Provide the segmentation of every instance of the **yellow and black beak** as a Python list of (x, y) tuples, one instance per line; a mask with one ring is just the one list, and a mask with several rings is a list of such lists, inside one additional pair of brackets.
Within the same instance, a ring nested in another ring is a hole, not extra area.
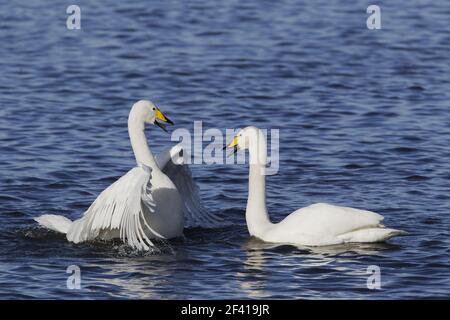
[(227, 157), (229, 157), (236, 153), (239, 149), (238, 142), (238, 136), (235, 136), (231, 142), (226, 146), (222, 149), (224, 150), (228, 148), (230, 149), (233, 148), (233, 152), (228, 155)]
[[(174, 123), (166, 116), (161, 112), (159, 108), (156, 108), (155, 115), (155, 119), (154, 124), (156, 125), (166, 132), (168, 132), (164, 124), (165, 123), (167, 123), (173, 125)], [(163, 122), (160, 122), (161, 121)]]

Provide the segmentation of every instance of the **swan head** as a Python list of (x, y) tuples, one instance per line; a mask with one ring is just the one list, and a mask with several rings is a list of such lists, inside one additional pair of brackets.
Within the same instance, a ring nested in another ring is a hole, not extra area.
[(249, 145), (248, 138), (248, 132), (250, 127), (245, 127), (247, 128), (240, 129), (237, 133), (233, 138), (231, 142), (223, 148), (224, 150), (228, 148), (229, 149), (233, 149), (233, 152), (227, 156), (231, 156), (239, 150), (244, 150), (248, 148), (248, 143)]
[[(243, 150), (250, 149), (250, 154), (254, 154), (257, 162), (262, 164), (266, 162), (265, 158), (266, 156), (266, 140), (264, 135), (261, 130), (256, 127), (252, 126), (248, 126), (238, 131), (229, 144), (222, 149), (233, 149), (233, 152), (229, 156), (233, 155), (239, 150)], [(252, 159), (249, 160), (252, 162)]]
[(137, 118), (145, 123), (153, 124), (159, 127), (166, 132), (167, 132), (165, 125), (166, 123), (171, 124), (175, 124), (164, 114), (163, 114), (159, 108), (149, 100), (140, 100), (133, 105), (131, 113), (137, 117)]

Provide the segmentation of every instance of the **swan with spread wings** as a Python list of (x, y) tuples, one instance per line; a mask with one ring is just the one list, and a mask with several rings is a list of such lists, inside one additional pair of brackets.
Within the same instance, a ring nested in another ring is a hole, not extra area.
[(134, 104), (129, 114), (128, 123), (128, 130), (133, 151), (138, 165), (129, 171), (101, 193), (86, 211), (82, 217), (74, 221), (63, 216), (45, 214), (34, 219), (41, 225), (49, 229), (65, 234), (69, 241), (76, 243), (97, 239), (107, 240), (116, 238), (120, 238), (134, 248), (141, 250), (148, 250), (154, 246), (152, 239), (158, 238), (167, 239), (178, 237), (182, 235), (185, 226), (204, 226), (209, 227), (218, 223), (222, 220), (211, 214), (201, 205), (196, 184), (193, 180), (188, 166), (184, 163), (183, 150), (181, 146), (177, 145), (162, 152), (159, 156), (154, 157), (148, 145), (144, 131), (146, 123), (153, 124), (166, 131), (165, 125), (174, 123), (166, 116), (151, 102), (147, 100), (140, 100)]

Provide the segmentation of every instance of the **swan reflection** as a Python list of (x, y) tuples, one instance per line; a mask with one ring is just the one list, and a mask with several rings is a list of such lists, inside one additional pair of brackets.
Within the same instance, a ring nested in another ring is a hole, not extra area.
[[(289, 289), (299, 293), (299, 297), (291, 296), (295, 298), (313, 296), (317, 297), (318, 291), (314, 288), (305, 288), (304, 283), (311, 285), (311, 278), (323, 279), (333, 277), (334, 273), (345, 272), (359, 277), (365, 275), (365, 271), (360, 268), (354, 269), (349, 268), (349, 265), (362, 263), (357, 260), (362, 256), (380, 256), (384, 250), (399, 249), (398, 245), (383, 243), (377, 243), (363, 244), (359, 243), (316, 247), (308, 247), (296, 245), (267, 243), (251, 236), (242, 246), (245, 256), (242, 268), (237, 274), (238, 281), (241, 288), (248, 298), (271, 298), (270, 292), (274, 292), (274, 287), (281, 286), (285, 289)], [(292, 277), (291, 281), (286, 281), (287, 274)]]

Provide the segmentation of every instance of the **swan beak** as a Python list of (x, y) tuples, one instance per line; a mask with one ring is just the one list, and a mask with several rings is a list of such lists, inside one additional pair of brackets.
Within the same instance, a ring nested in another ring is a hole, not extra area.
[(166, 122), (173, 125), (174, 123), (165, 115), (158, 109), (160, 108), (156, 109), (156, 118), (164, 122)]
[(156, 109), (155, 118), (154, 124), (161, 128), (163, 131), (168, 132), (164, 124), (158, 121), (159, 120), (166, 123), (174, 125), (173, 121), (172, 121), (159, 110), (159, 109), (160, 108)]
[(222, 149), (224, 150), (228, 148), (233, 148), (233, 152), (227, 155), (229, 156), (226, 157), (229, 157), (236, 153), (239, 149), (238, 142), (238, 138), (236, 135), (231, 142), (226, 146)]

